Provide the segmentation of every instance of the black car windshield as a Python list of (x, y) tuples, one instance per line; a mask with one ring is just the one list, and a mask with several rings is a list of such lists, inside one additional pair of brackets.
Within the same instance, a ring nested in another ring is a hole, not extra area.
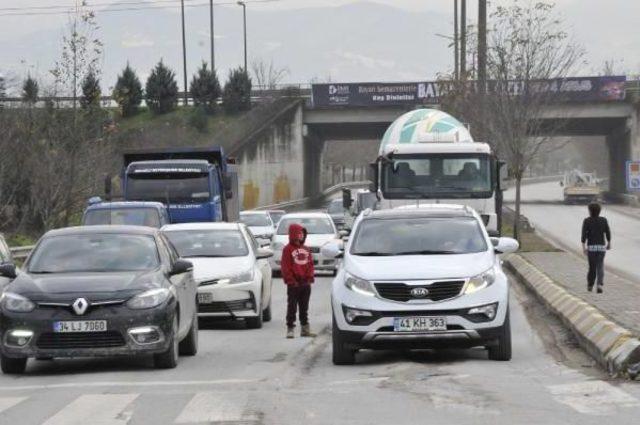
[(160, 219), (158, 211), (153, 208), (115, 208), (113, 209), (98, 209), (87, 211), (84, 218), (83, 225), (137, 225), (160, 228)]
[(246, 225), (250, 227), (260, 227), (273, 226), (272, 222), (267, 214), (240, 214), (240, 221)]
[(298, 218), (290, 217), (292, 218), (283, 218), (278, 225), (277, 235), (283, 235), (288, 234), (288, 230), (290, 225), (295, 223), (301, 225), (306, 228), (308, 234), (333, 234), (335, 231), (329, 218), (318, 217)]
[(356, 232), (350, 254), (364, 256), (395, 255), (461, 254), (482, 252), (487, 250), (487, 245), (479, 223), (473, 218), (458, 217), (454, 218), (433, 218), (370, 219), (362, 222)]
[(127, 176), (126, 199), (137, 201), (152, 201), (161, 202), (167, 204), (179, 202), (184, 203), (204, 203), (209, 201), (210, 195), (208, 175), (205, 173), (146, 173), (144, 174), (131, 174)]
[(120, 234), (105, 234), (64, 235), (45, 238), (36, 248), (28, 264), (28, 271), (32, 273), (106, 272), (153, 270), (159, 266), (159, 261), (156, 243), (153, 237), (144, 235)]
[(178, 253), (181, 257), (236, 257), (248, 255), (249, 251), (244, 237), (239, 230), (172, 230), (164, 233), (176, 249)]

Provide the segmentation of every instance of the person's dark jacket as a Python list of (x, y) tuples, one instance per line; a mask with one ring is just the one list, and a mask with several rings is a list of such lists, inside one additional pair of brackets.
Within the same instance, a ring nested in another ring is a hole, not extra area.
[(606, 218), (598, 216), (599, 217), (588, 217), (583, 220), (581, 241), (584, 245), (586, 241), (587, 246), (604, 245), (611, 242), (611, 232)]

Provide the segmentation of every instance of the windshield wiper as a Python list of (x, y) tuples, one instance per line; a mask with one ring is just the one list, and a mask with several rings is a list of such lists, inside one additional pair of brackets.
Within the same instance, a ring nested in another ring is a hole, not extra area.
[(455, 254), (459, 254), (461, 253), (457, 251), (445, 250), (421, 250), (417, 251), (406, 251), (395, 253), (395, 255), (434, 255)]
[(372, 251), (370, 252), (355, 253), (352, 255), (365, 256), (389, 256), (396, 255), (392, 253), (378, 252)]

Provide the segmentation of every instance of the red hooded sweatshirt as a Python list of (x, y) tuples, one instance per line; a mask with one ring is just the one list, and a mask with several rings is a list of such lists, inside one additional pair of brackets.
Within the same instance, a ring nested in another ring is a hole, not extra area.
[(307, 231), (303, 226), (294, 223), (290, 225), (288, 230), (289, 234), (289, 243), (284, 247), (281, 262), (281, 270), (284, 282), (288, 285), (309, 285), (314, 282), (314, 272), (313, 257), (311, 251), (304, 244), (307, 235)]

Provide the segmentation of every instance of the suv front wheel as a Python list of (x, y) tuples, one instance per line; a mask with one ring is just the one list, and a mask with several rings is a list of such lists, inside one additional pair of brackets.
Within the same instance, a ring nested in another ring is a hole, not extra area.
[(351, 365), (355, 363), (355, 358), (356, 350), (346, 348), (344, 339), (342, 336), (342, 334), (337, 325), (334, 317), (332, 317), (332, 360), (335, 365)]
[(488, 347), (489, 360), (506, 361), (511, 360), (512, 354), (511, 334), (510, 323), (510, 318), (509, 309), (507, 309), (505, 321), (501, 328), (499, 337), (497, 345)]

